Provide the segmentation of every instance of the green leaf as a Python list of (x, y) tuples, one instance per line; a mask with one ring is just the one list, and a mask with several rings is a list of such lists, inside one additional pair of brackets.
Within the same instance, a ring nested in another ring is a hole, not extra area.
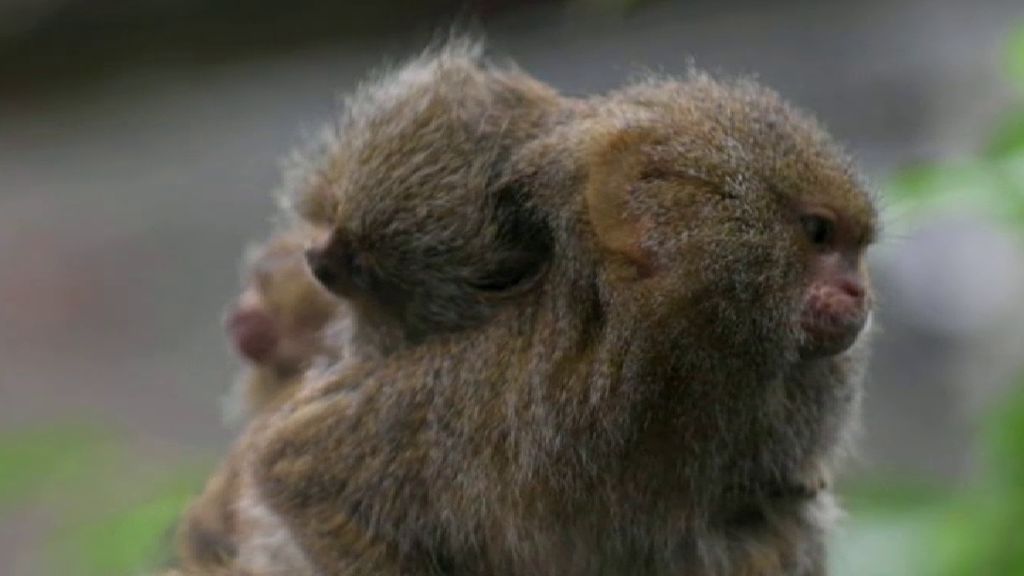
[(1011, 492), (1005, 496), (1024, 504), (1024, 451), (1024, 378), (1015, 390), (1011, 392), (1006, 400), (1001, 403), (988, 432), (988, 451), (994, 473)]
[(1011, 79), (1024, 86), (1024, 25), (1013, 32), (1009, 37), (1006, 50), (1006, 64), (1007, 72)]
[(950, 200), (975, 203), (998, 188), (999, 182), (992, 171), (993, 167), (989, 162), (979, 161), (971, 161), (952, 164), (918, 166), (906, 169), (894, 175), (886, 188), (887, 196), (890, 200), (919, 204)]
[(0, 508), (25, 500), (39, 494), (47, 488), (56, 484), (72, 483), (87, 476), (90, 470), (90, 464), (109, 452), (111, 446), (108, 437), (94, 428), (86, 426), (62, 425), (63, 426), (25, 431), (9, 432), (0, 436)]
[(1019, 108), (1011, 113), (1004, 115), (1002, 120), (985, 152), (988, 157), (996, 159), (1018, 154), (1024, 154), (1024, 109)]
[(898, 216), (903, 225), (937, 213), (972, 213), (985, 216), (1010, 225), (1024, 233), (1024, 151), (996, 159), (981, 159), (950, 164), (917, 166), (895, 174), (884, 188), (888, 214)]
[(118, 511), (68, 527), (53, 545), (52, 562), (54, 574), (75, 574), (79, 576), (126, 576), (147, 573), (169, 558), (174, 527), (190, 499), (195, 496), (200, 476), (195, 470), (176, 473), (181, 477), (168, 482), (153, 490), (149, 496), (121, 507)]

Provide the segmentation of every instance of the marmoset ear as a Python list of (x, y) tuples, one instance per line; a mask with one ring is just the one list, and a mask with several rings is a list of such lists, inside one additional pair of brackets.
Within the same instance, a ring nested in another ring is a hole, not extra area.
[(585, 144), (584, 161), (586, 168), (586, 180), (584, 191), (588, 217), (598, 244), (615, 261), (630, 268), (640, 277), (648, 276), (653, 268), (653, 255), (643, 245), (646, 227), (642, 214), (638, 214), (631, 204), (631, 197), (637, 190), (644, 171), (644, 154), (650, 135), (642, 130), (626, 128), (603, 128), (594, 131)]
[(533, 285), (540, 277), (551, 256), (553, 244), (551, 228), (529, 204), (525, 187), (517, 183), (508, 183), (494, 193), (491, 210), (493, 235), (485, 264), (475, 271), (469, 282), (474, 288), (491, 297), (519, 294)]

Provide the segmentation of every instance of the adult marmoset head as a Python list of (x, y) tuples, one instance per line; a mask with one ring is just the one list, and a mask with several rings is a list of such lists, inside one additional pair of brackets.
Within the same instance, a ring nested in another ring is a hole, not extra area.
[(745, 490), (786, 482), (812, 461), (830, 461), (842, 445), (856, 409), (866, 347), (861, 336), (869, 320), (872, 299), (864, 252), (877, 235), (877, 216), (872, 197), (850, 160), (814, 120), (791, 107), (773, 92), (748, 81), (720, 82), (696, 72), (684, 80), (651, 80), (599, 99), (577, 133), (584, 223), (597, 264), (599, 285), (609, 324), (632, 334), (623, 369), (638, 374), (637, 380), (659, 382), (665, 425), (683, 435), (678, 440), (704, 456), (705, 473), (696, 478), (721, 477)]
[(849, 349), (867, 321), (871, 297), (863, 253), (876, 236), (877, 218), (872, 199), (851, 163), (816, 122), (785, 104), (776, 94), (748, 81), (722, 83), (697, 73), (686, 81), (653, 81), (628, 88), (601, 101), (601, 112), (585, 123), (582, 137), (586, 175), (584, 194), (589, 223), (606, 264), (604, 277), (615, 294), (636, 299), (639, 306), (650, 305), (650, 320), (664, 316), (669, 324), (707, 323), (702, 337), (758, 351), (775, 346), (789, 360), (821, 358)]

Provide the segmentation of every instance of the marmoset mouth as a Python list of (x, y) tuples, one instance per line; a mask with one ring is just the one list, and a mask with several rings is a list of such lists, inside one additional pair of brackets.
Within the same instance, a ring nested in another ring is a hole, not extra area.
[(806, 299), (800, 319), (800, 328), (804, 336), (801, 348), (801, 354), (806, 357), (831, 356), (845, 351), (853, 345), (866, 324), (871, 310), (864, 300), (852, 298), (836, 290), (822, 289), (811, 291)]

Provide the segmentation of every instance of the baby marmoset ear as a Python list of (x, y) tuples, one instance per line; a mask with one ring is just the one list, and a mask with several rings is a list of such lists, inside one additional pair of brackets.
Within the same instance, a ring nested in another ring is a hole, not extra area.
[(489, 215), (484, 236), (486, 244), (480, 262), (467, 280), (469, 284), (487, 298), (508, 297), (519, 294), (533, 286), (540, 277), (550, 259), (553, 247), (553, 241), (551, 229), (538, 210), (531, 206), (526, 191), (529, 187), (519, 182), (506, 182), (490, 194)]

